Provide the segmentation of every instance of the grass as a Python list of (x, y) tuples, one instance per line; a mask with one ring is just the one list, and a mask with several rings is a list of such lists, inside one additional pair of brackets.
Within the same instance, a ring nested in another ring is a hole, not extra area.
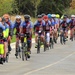
[[(16, 41), (16, 36), (14, 34), (11, 41), (12, 43)], [(14, 23), (15, 19), (15, 16), (11, 16), (10, 18)], [(31, 21), (34, 23), (36, 20), (36, 18), (31, 17)], [(33, 38), (36, 36), (32, 35), (32, 39)], [(24, 20), (23, 16), (21, 16), (22, 18), (22, 20)], [(15, 34), (15, 29), (14, 32)]]

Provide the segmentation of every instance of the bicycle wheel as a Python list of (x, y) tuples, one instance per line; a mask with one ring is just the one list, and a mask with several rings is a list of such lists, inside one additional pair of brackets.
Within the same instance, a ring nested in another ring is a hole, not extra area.
[(24, 51), (24, 42), (22, 45), (22, 60), (24, 61), (25, 54)]
[(27, 46), (27, 44), (25, 44), (25, 53), (24, 51), (25, 55), (25, 58), (27, 61), (28, 57)]
[(25, 57), (26, 61), (28, 59), (28, 55), (26, 51)]
[(75, 32), (73, 37), (74, 39), (75, 41)]
[(62, 41), (63, 38), (61, 34), (60, 37), (60, 43), (63, 44), (63, 39)]
[(50, 39), (50, 49), (53, 49), (54, 47), (53, 39), (51, 37)]
[(37, 49), (37, 53), (40, 53), (40, 39), (38, 37), (38, 42)]
[(19, 46), (19, 53), (18, 54), (21, 59), (21, 50)]
[(6, 56), (6, 61), (8, 64), (9, 54), (10, 53), (7, 53)]
[(46, 39), (44, 42), (44, 53), (46, 50)]
[(63, 37), (63, 42), (65, 45), (66, 42), (64, 34)]

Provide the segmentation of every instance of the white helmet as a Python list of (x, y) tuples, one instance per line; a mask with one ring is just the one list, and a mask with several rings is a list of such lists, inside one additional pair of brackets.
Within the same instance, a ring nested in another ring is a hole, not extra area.
[(56, 15), (54, 14), (52, 14), (51, 17), (56, 17)]
[(14, 18), (19, 19), (21, 19), (21, 17), (22, 16), (18, 15)]
[(75, 15), (71, 15), (71, 17), (75, 17)]

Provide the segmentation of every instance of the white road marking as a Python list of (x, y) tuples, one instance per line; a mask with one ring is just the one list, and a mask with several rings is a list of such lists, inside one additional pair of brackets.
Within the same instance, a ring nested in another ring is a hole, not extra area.
[(73, 53), (60, 60), (56, 62), (53, 63), (41, 68), (34, 70), (31, 71), (24, 74), (24, 75), (28, 75), (35, 72), (48, 68), (57, 64), (65, 60), (75, 54), (75, 52), (73, 52)]

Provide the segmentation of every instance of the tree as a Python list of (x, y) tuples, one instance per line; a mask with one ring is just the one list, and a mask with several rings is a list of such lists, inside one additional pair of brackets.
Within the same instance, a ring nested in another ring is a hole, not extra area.
[(12, 4), (13, 0), (0, 0), (0, 16), (1, 16), (6, 13), (12, 12), (13, 8), (12, 10)]
[(71, 9), (75, 9), (75, 0), (72, 0), (71, 4), (70, 2), (71, 8)]
[(68, 7), (70, 6), (70, 1), (72, 0), (45, 0), (41, 1), (38, 7), (38, 14), (44, 13), (48, 14), (46, 13), (56, 13), (63, 14), (63, 10)]

